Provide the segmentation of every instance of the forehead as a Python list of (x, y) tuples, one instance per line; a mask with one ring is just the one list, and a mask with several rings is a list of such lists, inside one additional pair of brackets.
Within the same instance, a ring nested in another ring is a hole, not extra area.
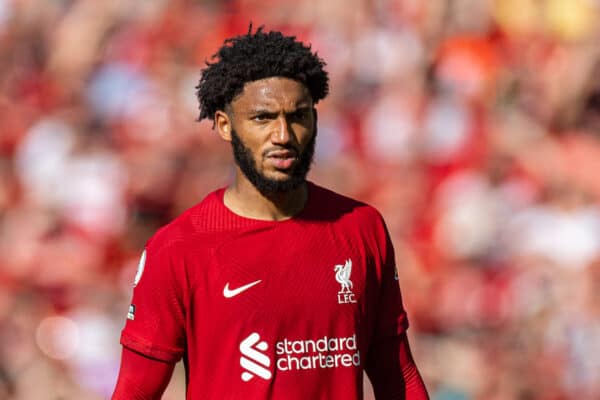
[(241, 111), (245, 109), (261, 108), (274, 109), (284, 108), (285, 109), (294, 109), (301, 105), (305, 105), (312, 106), (312, 100), (308, 88), (300, 82), (289, 78), (279, 77), (271, 77), (246, 83), (241, 93), (232, 100), (231, 105), (235, 110)]

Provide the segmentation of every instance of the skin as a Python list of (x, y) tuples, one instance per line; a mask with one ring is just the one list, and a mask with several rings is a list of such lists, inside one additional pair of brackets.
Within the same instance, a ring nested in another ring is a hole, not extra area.
[[(234, 129), (242, 142), (252, 153), (256, 162), (256, 170), (267, 178), (275, 180), (290, 180), (291, 172), (298, 162), (297, 156), (304, 151), (315, 133), (316, 112), (309, 91), (302, 83), (288, 78), (278, 77), (271, 77), (247, 83), (242, 91), (225, 109), (215, 112), (215, 123), (218, 133), (224, 141), (231, 142), (231, 133)], [(234, 183), (225, 190), (224, 201), (225, 205), (236, 214), (249, 218), (265, 220), (284, 220), (292, 217), (303, 209), (307, 198), (306, 181), (296, 188), (286, 192), (261, 193), (246, 177), (236, 164)]]

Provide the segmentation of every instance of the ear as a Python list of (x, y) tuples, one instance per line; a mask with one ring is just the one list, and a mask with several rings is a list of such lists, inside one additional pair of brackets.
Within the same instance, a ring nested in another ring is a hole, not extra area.
[(231, 121), (227, 113), (221, 110), (215, 112), (214, 122), (219, 135), (223, 140), (227, 141), (231, 141), (231, 136), (232, 126)]

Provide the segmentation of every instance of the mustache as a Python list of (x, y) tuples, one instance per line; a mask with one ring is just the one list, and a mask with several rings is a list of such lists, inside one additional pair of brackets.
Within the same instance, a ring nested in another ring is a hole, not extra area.
[(274, 146), (266, 149), (262, 152), (262, 156), (264, 157), (268, 157), (274, 155), (283, 154), (288, 155), (294, 157), (298, 157), (300, 153), (300, 151), (295, 147), (291, 145), (287, 146)]

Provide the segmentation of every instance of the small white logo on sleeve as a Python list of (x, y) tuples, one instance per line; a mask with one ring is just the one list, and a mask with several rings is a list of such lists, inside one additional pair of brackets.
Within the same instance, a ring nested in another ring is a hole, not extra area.
[(140, 280), (144, 271), (146, 258), (146, 251), (144, 248), (144, 250), (139, 261), (136, 274), (134, 280), (133, 287), (136, 287)]
[(352, 291), (353, 285), (352, 281), (350, 279), (352, 268), (352, 259), (346, 260), (344, 265), (336, 265), (334, 268), (336, 281), (341, 284), (341, 288), (338, 294), (338, 303), (341, 304), (352, 303), (356, 303), (355, 295)]
[(270, 358), (266, 355), (262, 353), (268, 350), (268, 344), (264, 341), (260, 341), (260, 336), (258, 333), (254, 332), (241, 342), (239, 348), (242, 354), (240, 361), (241, 367), (245, 370), (241, 375), (242, 380), (246, 382), (250, 381), (253, 377), (257, 376), (266, 380), (270, 379), (272, 375), (269, 369), (271, 362)]
[(135, 318), (135, 305), (133, 304), (132, 303), (129, 307), (128, 313), (127, 315), (127, 319), (132, 320), (136, 319)]

